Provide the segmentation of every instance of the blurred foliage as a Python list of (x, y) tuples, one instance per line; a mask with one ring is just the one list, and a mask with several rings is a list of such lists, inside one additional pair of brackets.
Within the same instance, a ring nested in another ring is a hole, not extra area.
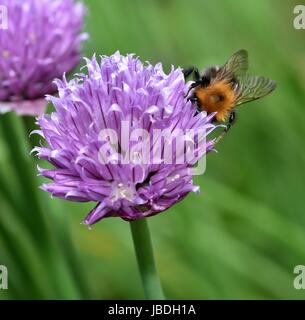
[[(110, 54), (119, 49), (123, 53), (133, 53), (153, 63), (162, 62), (167, 70), (173, 65), (178, 66), (195, 65), (201, 67), (222, 63), (233, 53), (241, 48), (249, 49), (250, 57), (250, 72), (271, 77), (279, 83), (276, 92), (262, 101), (254, 102), (240, 109), (238, 123), (218, 148), (219, 152), (208, 155), (207, 172), (195, 180), (201, 187), (201, 196), (191, 194), (181, 203), (170, 210), (149, 220), (154, 244), (158, 267), (167, 297), (174, 299), (305, 299), (305, 292), (293, 289), (294, 265), (305, 264), (305, 199), (304, 195), (305, 165), (304, 137), (305, 133), (305, 31), (293, 29), (293, 9), (296, 1), (184, 0), (87, 0), (88, 10), (86, 29), (92, 37), (85, 47), (85, 55)], [(14, 133), (3, 130), (0, 137), (0, 262), (9, 268), (9, 291), (0, 290), (0, 298), (33, 299), (41, 298), (74, 299), (83, 298), (106, 299), (137, 299), (143, 296), (128, 224), (120, 219), (105, 219), (90, 231), (79, 223), (94, 204), (70, 203), (51, 198), (37, 189), (33, 204), (29, 200), (29, 181), (23, 172), (17, 171), (13, 156), (16, 151), (28, 158), (24, 129), (22, 120), (12, 115), (0, 118), (0, 126), (7, 120), (14, 124)], [(38, 185), (38, 181), (32, 181), (31, 187)], [(19, 138), (18, 146), (13, 146)]]

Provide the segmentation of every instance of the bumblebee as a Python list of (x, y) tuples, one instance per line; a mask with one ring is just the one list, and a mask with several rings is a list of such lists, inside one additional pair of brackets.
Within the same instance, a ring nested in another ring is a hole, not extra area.
[(245, 50), (240, 50), (232, 55), (226, 63), (222, 66), (215, 66), (207, 68), (201, 75), (197, 68), (193, 67), (183, 70), (186, 79), (193, 73), (195, 81), (190, 86), (187, 95), (188, 99), (197, 106), (199, 112), (205, 110), (208, 114), (216, 112), (214, 120), (218, 122), (226, 122), (227, 126), (222, 135), (219, 136), (218, 141), (224, 136), (236, 121), (236, 107), (263, 97), (269, 94), (276, 88), (276, 84), (273, 80), (259, 76), (252, 76), (247, 74), (248, 66), (248, 52)]

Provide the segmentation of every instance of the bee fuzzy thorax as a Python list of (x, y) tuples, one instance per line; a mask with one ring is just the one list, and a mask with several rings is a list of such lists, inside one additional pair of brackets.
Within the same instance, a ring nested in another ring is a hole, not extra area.
[(198, 86), (194, 91), (194, 95), (198, 100), (198, 107), (203, 110), (207, 111), (208, 113), (217, 112), (215, 117), (217, 121), (223, 122), (227, 120), (229, 114), (235, 105), (236, 98), (236, 94), (233, 88), (231, 83), (225, 80), (217, 81), (217, 82), (213, 83), (207, 87)]

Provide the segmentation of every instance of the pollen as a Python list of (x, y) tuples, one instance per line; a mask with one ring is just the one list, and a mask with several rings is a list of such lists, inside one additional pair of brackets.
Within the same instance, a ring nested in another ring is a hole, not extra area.
[(235, 104), (236, 95), (232, 88), (231, 84), (226, 81), (219, 81), (214, 83), (207, 87), (200, 86), (195, 90), (195, 94), (199, 102), (199, 108), (208, 112), (208, 113), (217, 112), (216, 117), (215, 115), (216, 120), (222, 122), (226, 120), (230, 111), (231, 111)]
[(119, 184), (114, 183), (113, 188), (112, 195), (111, 199), (114, 201), (122, 200), (124, 199), (130, 201), (132, 201), (134, 197), (134, 190), (129, 186), (122, 183), (117, 183)]

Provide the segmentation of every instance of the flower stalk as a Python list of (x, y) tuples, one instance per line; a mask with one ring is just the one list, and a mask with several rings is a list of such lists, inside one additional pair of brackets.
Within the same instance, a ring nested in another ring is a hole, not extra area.
[(140, 273), (143, 285), (145, 296), (147, 300), (163, 300), (164, 297), (160, 281), (156, 269), (151, 240), (147, 219), (143, 218), (130, 222), (131, 229), (135, 250), (139, 268)]
[[(29, 228), (35, 238), (40, 244), (44, 243), (45, 237), (47, 233), (47, 225), (44, 216), (39, 198), (37, 194), (37, 190), (38, 182), (35, 177), (35, 168), (32, 160), (29, 155), (30, 149), (24, 138), (25, 134), (23, 125), (20, 118), (11, 112), (1, 116), (0, 126), (3, 137), (7, 143), (10, 159), (12, 164), (16, 169), (18, 182), (21, 187), (23, 192), (18, 195), (23, 199), (19, 200), (22, 201), (23, 207), (18, 207), (20, 215), (24, 222)], [(35, 212), (36, 216), (34, 220), (27, 212)], [(12, 204), (15, 205), (15, 201), (13, 201)]]

